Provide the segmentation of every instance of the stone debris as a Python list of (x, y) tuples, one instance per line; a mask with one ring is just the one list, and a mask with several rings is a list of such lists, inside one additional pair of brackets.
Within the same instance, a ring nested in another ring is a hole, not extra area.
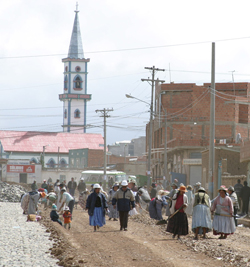
[(54, 245), (54, 241), (49, 241), (50, 233), (47, 233), (45, 227), (39, 223), (35, 222), (26, 222), (26, 216), (22, 214), (22, 210), (19, 203), (2, 202), (0, 205), (1, 207), (1, 213), (4, 215), (2, 220), (0, 220), (1, 233), (0, 238), (0, 266), (10, 267), (40, 267), (38, 266), (54, 267), (59, 266), (56, 264), (58, 260), (53, 257), (48, 253), (50, 248)]
[(5, 182), (0, 181), (0, 202), (20, 202), (21, 196), (25, 193), (28, 191), (23, 187), (19, 185), (11, 185)]
[(145, 212), (143, 212), (143, 213), (131, 216), (129, 216), (129, 219), (136, 222), (141, 223), (148, 225), (156, 226), (156, 222), (158, 221), (155, 220), (150, 218), (148, 214)]
[[(181, 236), (181, 241), (176, 241), (184, 244), (191, 250), (198, 253), (203, 253), (208, 256), (216, 259), (221, 262), (225, 263), (225, 266), (232, 266), (241, 267), (250, 266), (250, 257), (248, 251), (245, 250), (238, 246), (239, 242), (243, 244), (248, 244), (248, 240), (250, 235), (250, 229), (245, 227), (238, 227), (235, 234), (230, 236), (225, 240), (219, 240), (218, 236), (214, 236), (211, 231), (207, 235), (207, 239), (200, 238), (198, 241), (194, 240), (194, 235), (190, 228), (191, 228), (192, 222), (191, 218), (189, 218), (189, 235), (185, 236)], [(130, 220), (147, 225), (150, 225), (154, 227), (158, 227), (161, 234), (165, 236), (167, 234), (166, 231), (167, 225), (162, 225), (156, 226), (157, 221), (149, 217), (148, 213), (144, 212), (144, 213), (136, 215), (129, 217)]]

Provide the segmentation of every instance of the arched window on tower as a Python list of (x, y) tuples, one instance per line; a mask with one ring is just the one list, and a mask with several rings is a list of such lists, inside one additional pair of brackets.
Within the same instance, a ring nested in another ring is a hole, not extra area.
[(74, 89), (77, 90), (82, 90), (82, 80), (80, 76), (78, 75), (76, 75), (74, 79)]
[(74, 118), (80, 118), (80, 110), (78, 109), (76, 109), (74, 113)]
[(64, 79), (64, 90), (67, 91), (68, 89), (68, 79), (67, 74)]
[(64, 113), (64, 117), (66, 120), (67, 116), (67, 109), (65, 109)]

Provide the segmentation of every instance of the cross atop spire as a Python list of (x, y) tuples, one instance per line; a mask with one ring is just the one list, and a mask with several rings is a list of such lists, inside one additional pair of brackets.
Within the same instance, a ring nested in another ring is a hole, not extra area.
[(76, 2), (76, 8), (75, 12), (79, 12), (78, 9), (78, 2)]
[(72, 32), (71, 39), (68, 54), (68, 56), (69, 58), (82, 59), (84, 58), (81, 35), (80, 29), (80, 25), (78, 15), (78, 2), (76, 3), (75, 18)]

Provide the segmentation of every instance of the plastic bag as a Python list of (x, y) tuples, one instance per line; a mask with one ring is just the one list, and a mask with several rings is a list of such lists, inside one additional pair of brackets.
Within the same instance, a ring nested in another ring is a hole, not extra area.
[(138, 213), (134, 207), (133, 209), (129, 211), (129, 215), (131, 216), (139, 214)]

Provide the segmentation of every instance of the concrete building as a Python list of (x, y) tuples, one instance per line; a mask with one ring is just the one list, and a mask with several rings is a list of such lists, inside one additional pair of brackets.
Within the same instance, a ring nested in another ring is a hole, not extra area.
[(87, 101), (91, 100), (91, 95), (87, 93), (87, 75), (88, 73), (87, 64), (91, 59), (85, 59), (84, 56), (81, 36), (79, 19), (78, 14), (79, 10), (75, 10), (75, 18), (71, 38), (68, 54), (67, 58), (65, 58), (61, 61), (64, 63), (64, 82), (63, 93), (59, 95), (60, 101), (63, 101), (63, 132), (86, 133), (87, 115)]
[(250, 141), (248, 140), (246, 141), (245, 141), (241, 143), (240, 156), (240, 162), (243, 163), (247, 164), (247, 172), (245, 174), (247, 177), (247, 181), (249, 186), (250, 184)]
[[(75, 149), (80, 149), (84, 148), (92, 150), (99, 151), (103, 156), (104, 142), (102, 134), (87, 134), (89, 133), (82, 134), (47, 132), (32, 132), (10, 131), (0, 131), (0, 144), (1, 158), (8, 160), (7, 163), (2, 164), (2, 178), (10, 178), (10, 175), (7, 175), (8, 165), (10, 160), (22, 161), (27, 163), (9, 164), (12, 165), (32, 165), (30, 169), (32, 174), (36, 172), (32, 164), (38, 164), (42, 167), (44, 171), (48, 169), (52, 170), (53, 174), (56, 171), (64, 172), (69, 166), (69, 151)], [(23, 177), (22, 173), (27, 173), (26, 171), (22, 171), (28, 166), (21, 167), (17, 166), (17, 168), (9, 168), (10, 172), (17, 182), (23, 181)], [(35, 178), (39, 180), (44, 178), (39, 176)], [(18, 177), (13, 173), (20, 173)], [(29, 175), (27, 178), (31, 177), (35, 179), (34, 176)], [(30, 181), (28, 178), (27, 180), (28, 184)], [(4, 168), (7, 171), (3, 172)], [(17, 172), (18, 169), (21, 172)]]
[[(237, 178), (229, 180), (234, 182), (234, 184), (225, 183), (226, 180), (225, 177), (245, 177), (248, 172), (248, 163), (240, 161), (240, 145), (235, 145), (232, 147), (221, 146), (219, 147), (215, 147), (215, 165), (214, 169), (215, 169), (213, 180), (213, 195), (214, 197), (218, 194), (217, 190), (222, 184), (227, 186), (230, 185), (234, 186), (237, 182)], [(203, 186), (208, 190), (209, 164), (209, 149), (205, 149), (207, 150), (202, 151), (202, 177), (201, 181)]]
[[(167, 153), (168, 157), (167, 164), (168, 171), (167, 172), (168, 180), (175, 177), (179, 178), (179, 181), (185, 181), (185, 184), (193, 184), (202, 178), (202, 159), (201, 152), (209, 147), (210, 110), (210, 94), (211, 90), (215, 95), (216, 108), (215, 113), (215, 142), (216, 146), (233, 146), (242, 140), (249, 139), (250, 117), (249, 105), (250, 101), (250, 83), (217, 83), (215, 91), (209, 88), (210, 84), (205, 84), (201, 86), (194, 84), (179, 84), (171, 83), (169, 84), (156, 84), (154, 108), (155, 117), (153, 123), (152, 150), (151, 168), (154, 179), (162, 179), (163, 175), (164, 161), (165, 122), (167, 126)], [(146, 139), (147, 143), (146, 147), (148, 151), (148, 138), (149, 128), (147, 124), (147, 135)]]
[(131, 156), (135, 156), (140, 157), (145, 153), (146, 145), (146, 137), (143, 136), (141, 137), (130, 140), (120, 141), (115, 142), (115, 144), (113, 145), (108, 145), (108, 151), (112, 153), (112, 155), (124, 157)]

